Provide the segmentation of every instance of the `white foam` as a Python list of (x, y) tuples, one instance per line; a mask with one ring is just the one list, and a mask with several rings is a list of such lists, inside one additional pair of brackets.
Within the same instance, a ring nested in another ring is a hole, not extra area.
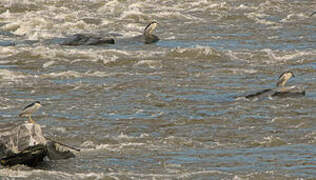
[(2, 177), (17, 178), (24, 178), (37, 176), (42, 177), (46, 176), (51, 176), (57, 179), (85, 179), (89, 178), (100, 179), (105, 178), (105, 174), (103, 173), (73, 173), (73, 174), (60, 171), (49, 171), (36, 169), (29, 171), (31, 170), (14, 170), (6, 168), (2, 169), (0, 169), (0, 173)]
[(103, 60), (102, 61), (104, 65), (105, 65), (117, 62), (119, 58), (119, 57), (114, 55), (113, 57), (107, 58), (106, 59), (103, 57), (102, 56), (97, 59)]
[(135, 19), (139, 21), (145, 21), (145, 18), (146, 16), (143, 12), (142, 13), (140, 9), (142, 8), (142, 3), (134, 3), (130, 5), (127, 9), (123, 11), (120, 17), (120, 19), (124, 20), (129, 19)]
[(96, 146), (93, 141), (87, 141), (83, 142), (80, 146), (81, 147), (88, 148), (86, 147), (92, 148), (90, 147), (95, 147)]
[(306, 15), (304, 13), (300, 13), (296, 14), (289, 14), (286, 16), (287, 17), (279, 21), (284, 23), (287, 22), (291, 22), (299, 20), (303, 20), (310, 17), (308, 16), (310, 15)]
[(122, 150), (124, 148), (129, 147), (142, 146), (146, 145), (143, 143), (129, 142), (125, 142), (117, 144), (102, 144), (96, 145), (92, 142), (86, 142), (81, 145), (82, 146), (84, 146), (81, 148), (81, 152), (87, 152), (99, 150), (105, 150), (113, 152), (118, 152)]
[(171, 18), (178, 19), (176, 18), (183, 20), (196, 20), (194, 21), (202, 20), (201, 18), (195, 17), (191, 15), (187, 14), (184, 14), (180, 12), (174, 11), (167, 11), (165, 12), (158, 12), (153, 14), (156, 16), (162, 18)]
[(193, 57), (203, 59), (210, 59), (214, 57), (223, 57), (225, 54), (220, 51), (218, 51), (210, 47), (206, 46), (200, 46), (198, 45), (193, 48), (176, 48), (171, 50), (171, 53), (175, 55), (173, 56), (178, 56), (181, 58), (183, 57), (181, 56), (189, 57)]
[(140, 60), (142, 61), (138, 61), (134, 66), (146, 65), (148, 67), (152, 69), (161, 69), (162, 67), (161, 61), (155, 60)]
[(10, 178), (17, 178), (40, 177), (51, 176), (57, 179), (92, 179), (90, 178), (97, 179), (103, 179), (108, 178), (121, 179), (115, 176), (124, 176), (130, 177), (147, 178), (189, 178), (193, 176), (200, 175), (205, 175), (220, 174), (227, 175), (231, 176), (232, 174), (231, 173), (215, 170), (205, 170), (189, 172), (186, 172), (179, 174), (177, 172), (173, 172), (168, 174), (159, 174), (149, 173), (145, 174), (145, 173), (124, 172), (120, 172), (98, 173), (93, 172), (87, 173), (68, 173), (60, 171), (44, 170), (35, 169), (30, 171), (31, 170), (14, 170), (6, 168), (2, 169), (0, 169), (0, 173), (2, 177), (3, 176)]
[(0, 69), (0, 80), (3, 81), (18, 81), (23, 80), (23, 79), (28, 77), (29, 76), (22, 74), (24, 73), (10, 71), (5, 69)]
[(54, 62), (56, 61), (49, 61), (45, 63), (41, 66), (44, 68), (46, 68), (56, 63)]
[[(14, 47), (1, 47), (0, 50), (0, 57), (5, 58), (10, 56), (18, 52), (18, 50)], [(12, 63), (12, 60), (6, 60), (4, 59), (0, 61), (0, 64)]]
[(250, 19), (254, 20), (255, 22), (260, 24), (267, 25), (275, 27), (278, 26), (276, 27), (281, 27), (280, 24), (280, 23), (272, 21), (265, 19), (263, 18), (268, 17), (268, 15), (263, 13), (255, 12), (250, 12), (252, 13), (247, 13), (246, 16)]
[(113, 1), (109, 1), (104, 4), (104, 5), (99, 8), (98, 8), (97, 12), (103, 14), (107, 13), (110, 14), (118, 14), (126, 8), (124, 7), (126, 7), (124, 3), (122, 3), (117, 0), (111, 0)]
[(41, 75), (41, 78), (72, 78), (89, 77), (107, 77), (113, 75), (113, 74), (101, 71), (89, 72), (81, 73), (76, 71), (72, 71), (70, 70), (68, 71), (58, 72), (54, 72), (47, 74), (45, 74)]
[(226, 68), (225, 72), (226, 70), (229, 71), (230, 71), (234, 74), (246, 74), (244, 73), (252, 74), (257, 73), (257, 70), (253, 69), (249, 69), (248, 67), (248, 69), (240, 68)]
[(292, 53), (287, 52), (287, 54), (283, 55), (279, 55), (277, 56), (273, 50), (269, 49), (263, 49), (262, 51), (266, 53), (267, 53), (268, 57), (270, 58), (271, 62), (277, 62), (275, 61), (280, 62), (280, 61), (282, 62), (286, 62), (290, 60), (294, 60), (300, 57), (308, 55), (315, 55), (315, 52), (301, 51), (296, 51)]
[[(93, 24), (87, 24), (82, 19), (81, 12), (75, 11), (66, 7), (58, 7), (48, 5), (43, 8), (37, 11), (26, 11), (23, 13), (10, 13), (10, 11), (0, 14), (0, 18), (6, 19), (9, 23), (0, 28), (7, 31), (14, 31), (15, 34), (20, 35), (24, 35), (30, 40), (34, 40), (49, 39), (55, 37), (60, 37), (64, 34), (70, 34), (84, 32), (94, 32), (98, 27)], [(89, 12), (85, 11), (85, 17), (89, 16)], [(19, 6), (23, 6), (24, 0), (22, 4), (19, 1)]]
[(5, 12), (0, 14), (0, 18), (7, 19), (9, 19), (11, 16), (10, 10), (8, 8)]
[(126, 172), (112, 172), (107, 174), (107, 175), (116, 176), (125, 176), (132, 177), (130, 176), (141, 178), (175, 178), (179, 179), (185, 178), (189, 178), (193, 176), (200, 175), (205, 175), (210, 174), (208, 175), (217, 174), (232, 175), (231, 173), (215, 170), (200, 170), (202, 171), (185, 172), (181, 172), (180, 174), (175, 172), (168, 174), (156, 174), (150, 173), (146, 174), (142, 173)]
[(13, 31), (17, 30), (20, 26), (18, 23), (14, 22), (13, 23), (9, 23), (2, 26), (1, 27), (2, 30), (5, 31)]

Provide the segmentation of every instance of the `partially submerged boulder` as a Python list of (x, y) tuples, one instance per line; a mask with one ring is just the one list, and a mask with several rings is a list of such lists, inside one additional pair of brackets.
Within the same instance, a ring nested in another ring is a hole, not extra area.
[(43, 159), (47, 154), (47, 149), (44, 144), (39, 144), (37, 145), (28, 147), (20, 152), (18, 153), (13, 153), (7, 156), (6, 156), (0, 160), (2, 166), (12, 166), (18, 164), (24, 164), (30, 166), (36, 166), (39, 162), (43, 161)]
[(27, 123), (20, 124), (6, 123), (2, 123), (0, 126), (0, 164), (4, 166), (10, 166), (18, 164), (24, 164), (30, 166), (35, 166), (39, 163), (43, 161), (44, 157), (47, 156), (52, 160), (65, 159), (70, 158), (75, 156), (72, 150), (68, 147), (58, 144), (58, 142), (48, 139), (43, 136), (41, 128), (39, 124)]

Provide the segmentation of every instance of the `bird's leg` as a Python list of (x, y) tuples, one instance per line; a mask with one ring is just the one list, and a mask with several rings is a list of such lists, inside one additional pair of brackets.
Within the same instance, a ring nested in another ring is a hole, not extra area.
[(30, 115), (29, 118), (29, 123), (31, 123), (35, 124), (35, 122), (31, 117)]

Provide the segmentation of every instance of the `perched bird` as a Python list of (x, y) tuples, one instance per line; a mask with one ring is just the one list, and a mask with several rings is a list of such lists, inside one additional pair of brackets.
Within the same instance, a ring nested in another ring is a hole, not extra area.
[(26, 106), (23, 110), (19, 115), (19, 117), (27, 117), (29, 118), (29, 122), (31, 123), (35, 123), (35, 121), (31, 119), (32, 113), (36, 112), (41, 106), (42, 106), (39, 101), (37, 101), (33, 103)]
[(294, 73), (290, 71), (285, 71), (287, 72), (284, 72), (280, 75), (278, 80), (276, 84), (276, 88), (273, 88), (265, 89), (261, 91), (251, 94), (244, 96), (245, 98), (250, 99), (255, 98), (274, 97), (296, 97), (305, 96), (305, 91), (302, 87), (296, 86), (286, 86), (287, 81), (293, 77), (295, 77)]
[(287, 82), (290, 78), (295, 77), (293, 72), (289, 71), (285, 71), (287, 72), (283, 72), (279, 77), (279, 79), (276, 85), (278, 87), (284, 87)]
[(143, 34), (145, 38), (145, 42), (146, 44), (153, 43), (159, 41), (159, 38), (155, 35), (152, 34), (152, 33), (156, 28), (158, 24), (158, 22), (157, 21), (153, 21), (147, 25), (144, 30), (144, 33)]

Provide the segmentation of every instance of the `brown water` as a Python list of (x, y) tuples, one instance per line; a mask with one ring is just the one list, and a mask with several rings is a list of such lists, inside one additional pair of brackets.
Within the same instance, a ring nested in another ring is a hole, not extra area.
[[(316, 15), (309, 17), (315, 11), (316, 0), (241, 0), (151, 1), (85, 0), (24, 1), (0, 0), (0, 46), (0, 122), (24, 121), (16, 116), (24, 106), (36, 100), (42, 101), (43, 106), (32, 118), (43, 126), (45, 133), (59, 140), (83, 149), (76, 158), (62, 161), (46, 161), (43, 166), (35, 169), (24, 167), (10, 168), (0, 168), (0, 179), (173, 179), (316, 179), (316, 114), (315, 110), (316, 102)], [(290, 69), (296, 76), (288, 84), (305, 87), (306, 97), (296, 98), (267, 98), (251, 101), (234, 97), (274, 87), (279, 74)], [(67, 36), (75, 33), (116, 34), (116, 45), (67, 47), (42, 43), (48, 39)], [(162, 39), (157, 43), (148, 45), (127, 40), (142, 33), (143, 29), (153, 18), (160, 23), (154, 33)], [(36, 44), (22, 43), (26, 40), (38, 40)], [(12, 41), (16, 42), (17, 46), (3, 46)]]

